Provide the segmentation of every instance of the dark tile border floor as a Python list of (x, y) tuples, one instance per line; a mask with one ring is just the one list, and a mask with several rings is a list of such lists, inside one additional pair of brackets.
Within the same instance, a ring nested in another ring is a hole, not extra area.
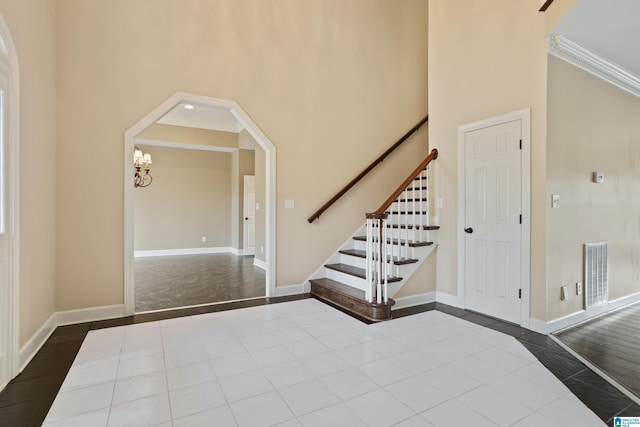
[[(91, 330), (228, 310), (310, 298), (309, 294), (285, 297), (267, 298), (136, 315), (128, 317), (58, 327), (22, 373), (12, 380), (0, 394), (0, 426), (36, 427), (42, 424), (87, 333)], [(640, 407), (580, 362), (549, 337), (505, 322), (465, 310), (438, 303), (431, 303), (393, 311), (393, 317), (397, 318), (428, 311), (436, 310), (512, 336), (520, 342), (533, 354), (585, 404), (606, 423), (611, 426), (614, 416), (640, 416)]]

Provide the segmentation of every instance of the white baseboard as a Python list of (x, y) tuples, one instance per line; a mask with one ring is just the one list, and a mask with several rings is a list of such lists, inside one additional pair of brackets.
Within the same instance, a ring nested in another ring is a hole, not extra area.
[(18, 361), (19, 365), (19, 372), (22, 372), (24, 369), (36, 354), (54, 331), (57, 326), (56, 321), (56, 313), (53, 313), (47, 320), (19, 351)]
[[(254, 266), (266, 271), (267, 270), (267, 266), (266, 262), (257, 258), (254, 258)], [(277, 288), (276, 289), (277, 291)]]
[(56, 322), (58, 326), (88, 322), (125, 317), (123, 304), (107, 306), (75, 310), (64, 311), (56, 313)]
[(532, 331), (542, 334), (547, 335), (548, 331), (547, 326), (547, 322), (542, 321), (538, 319), (530, 318), (529, 329)]
[(232, 248), (229, 248), (231, 253), (238, 256), (250, 256), (255, 255), (255, 250), (253, 249), (244, 249), (236, 248), (230, 247)]
[(298, 284), (300, 285), (277, 286), (275, 289), (275, 297), (294, 295), (302, 294), (305, 293), (305, 284)]
[(576, 325), (630, 305), (640, 302), (640, 292), (610, 301), (606, 304), (601, 305), (587, 310), (581, 310), (559, 318), (546, 322), (540, 321), (535, 319), (531, 319), (530, 329), (543, 334), (551, 334)]
[(462, 305), (459, 300), (458, 296), (452, 295), (438, 291), (436, 291), (436, 301), (450, 306), (458, 308), (462, 308)]
[(395, 310), (413, 306), (435, 302), (436, 300), (436, 292), (429, 292), (426, 293), (404, 297), (394, 298), (395, 302), (396, 303), (392, 306), (392, 310)]
[(23, 370), (38, 352), (58, 326), (124, 317), (124, 304), (116, 305), (58, 312), (53, 313), (49, 318), (19, 351), (19, 372)]
[(151, 257), (165, 256), (186, 255), (208, 254), (219, 253), (233, 253), (233, 248), (229, 247), (206, 247), (204, 248), (193, 248), (175, 249), (153, 250), (148, 250), (134, 251), (134, 258)]

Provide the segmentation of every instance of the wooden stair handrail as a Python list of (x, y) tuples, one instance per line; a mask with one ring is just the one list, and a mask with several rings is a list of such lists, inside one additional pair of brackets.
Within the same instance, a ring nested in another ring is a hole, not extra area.
[(376, 211), (366, 214), (366, 218), (377, 218), (386, 217), (386, 212), (389, 207), (421, 172), (426, 168), (429, 163), (438, 158), (438, 150), (433, 148), (430, 153), (422, 162), (389, 197)]
[(428, 115), (427, 115), (380, 156), (342, 189), (319, 209), (308, 218), (308, 222), (311, 223), (320, 217), (321, 214), (323, 213), (366, 175), (376, 166), (380, 163), (390, 154), (423, 126), (428, 120)]
[(554, 0), (546, 0), (542, 5), (539, 10), (539, 12), (545, 12)]

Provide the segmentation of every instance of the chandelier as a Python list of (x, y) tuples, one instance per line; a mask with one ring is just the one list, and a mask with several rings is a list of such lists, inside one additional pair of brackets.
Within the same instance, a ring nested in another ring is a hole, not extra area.
[[(151, 184), (153, 178), (150, 174), (150, 165), (152, 162), (150, 153), (144, 153), (138, 147), (134, 147), (134, 166), (136, 170), (134, 178), (134, 187), (145, 187)], [(144, 172), (141, 171), (144, 165)]]

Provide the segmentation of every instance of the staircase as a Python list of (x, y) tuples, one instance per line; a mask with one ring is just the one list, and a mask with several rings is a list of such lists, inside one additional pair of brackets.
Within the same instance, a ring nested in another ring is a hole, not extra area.
[(366, 214), (366, 223), (309, 279), (312, 296), (368, 321), (376, 322), (391, 319), (392, 298), (436, 247), (436, 236), (439, 226), (430, 224), (429, 194), (429, 163), (437, 158), (437, 150), (432, 150), (428, 157), (423, 161), (385, 202), (374, 212)]

